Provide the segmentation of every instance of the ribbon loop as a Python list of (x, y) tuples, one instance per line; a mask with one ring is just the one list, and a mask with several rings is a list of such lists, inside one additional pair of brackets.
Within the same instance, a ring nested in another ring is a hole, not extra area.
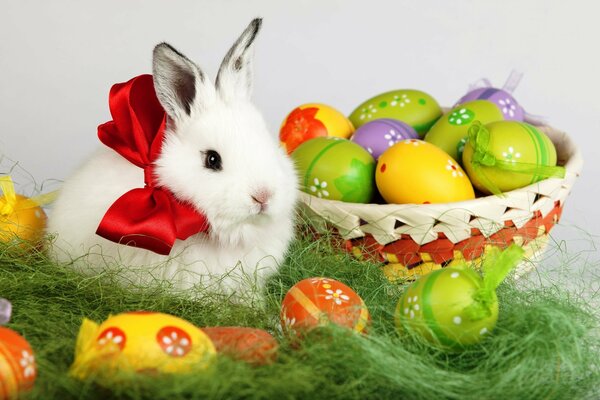
[(142, 169), (145, 187), (134, 189), (124, 194), (111, 205), (98, 226), (96, 233), (102, 237), (117, 243), (142, 248), (164, 255), (169, 254), (176, 239), (184, 240), (194, 234), (207, 231), (209, 227), (206, 217), (191, 205), (180, 200), (166, 188), (157, 186), (154, 175), (154, 163), (159, 156), (164, 138), (166, 123), (166, 114), (156, 96), (151, 75), (141, 75), (127, 82), (114, 85), (110, 92), (109, 104), (113, 120), (98, 126), (98, 136), (101, 141), (133, 164)]

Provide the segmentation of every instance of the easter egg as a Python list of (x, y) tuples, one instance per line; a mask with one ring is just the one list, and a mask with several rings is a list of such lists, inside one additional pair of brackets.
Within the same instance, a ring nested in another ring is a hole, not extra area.
[(112, 316), (99, 325), (89, 320), (84, 320), (78, 336), (74, 362), (71, 368), (72, 375), (82, 379), (99, 372), (107, 373), (106, 378), (115, 378), (124, 372), (155, 373), (179, 373), (188, 372), (194, 368), (204, 368), (208, 366), (216, 351), (211, 339), (201, 330), (192, 324), (180, 318), (162, 313), (141, 311), (124, 313)]
[(503, 115), (499, 108), (492, 102), (485, 100), (475, 100), (463, 104), (454, 108), (447, 113), (435, 123), (425, 137), (426, 141), (439, 147), (451, 156), (455, 160), (461, 162), (459, 156), (461, 141), (467, 137), (469, 128), (474, 121), (479, 121), (483, 124), (503, 119)]
[(302, 144), (293, 152), (291, 156), (295, 163), (300, 181), (300, 188), (306, 193), (326, 199), (357, 203), (366, 203), (370, 202), (375, 191), (373, 180), (375, 161), (367, 151), (357, 144), (348, 140), (337, 138), (324, 137), (312, 139)]
[(35, 381), (37, 374), (37, 369), (34, 354), (28, 342), (20, 335), (11, 329), (4, 327), (0, 327), (0, 399), (16, 399), (22, 397), (21, 394), (32, 387)]
[(224, 354), (234, 359), (243, 361), (255, 365), (263, 365), (271, 363), (275, 360), (277, 353), (278, 343), (272, 335), (265, 331), (260, 329), (243, 327), (207, 327), (201, 329), (212, 340), (218, 354)]
[(28, 198), (17, 194), (10, 198), (4, 196), (0, 197), (0, 241), (7, 243), (17, 240), (21, 240), (33, 243), (39, 242), (43, 236), (47, 218), (42, 208)]
[(493, 291), (489, 315), (482, 318), (470, 318), (469, 308), (474, 302), (474, 296), (484, 283), (482, 279), (474, 270), (448, 267), (430, 273), (422, 277), (407, 288), (397, 304), (395, 315), (396, 325), (400, 332), (410, 331), (419, 334), (430, 342), (446, 346), (467, 345), (479, 342), (494, 329), (498, 316), (498, 304), (496, 295)]
[(410, 139), (398, 143), (386, 150), (379, 158), (376, 171), (376, 183), (380, 193), (387, 202), (400, 204), (407, 203), (421, 204), (426, 203), (445, 203), (473, 199), (475, 196), (473, 188), (466, 174), (462, 169), (447, 153), (430, 143), (415, 139)]
[(334, 137), (349, 138), (354, 131), (354, 127), (348, 118), (343, 114), (334, 108), (327, 105), (315, 103), (311, 103), (302, 105), (294, 109), (286, 118), (280, 128), (280, 140), (289, 155), (303, 142), (316, 137), (332, 136)]
[(370, 121), (382, 118), (388, 118), (400, 120), (412, 126), (418, 133), (422, 137), (442, 114), (441, 108), (436, 100), (428, 94), (419, 90), (401, 89), (380, 94), (369, 99), (362, 103), (350, 114), (349, 118), (353, 125), (357, 128)]
[(409, 125), (401, 121), (397, 120), (383, 118), (368, 122), (357, 129), (351, 139), (354, 142), (364, 148), (376, 159), (387, 149), (399, 141), (419, 137), (416, 131)]
[[(497, 121), (482, 126), (478, 125), (472, 128), (479, 127), (486, 131), (477, 132), (478, 136), (485, 133), (488, 142), (475, 148), (471, 136), (466, 144), (463, 155), (463, 164), (474, 186), (483, 193), (489, 194), (493, 192), (492, 188), (496, 188), (502, 192), (513, 190), (539, 181), (549, 176), (544, 174), (544, 169), (552, 171), (556, 169), (557, 157), (555, 146), (548, 136), (533, 126), (523, 122), (513, 121)], [(477, 160), (483, 156), (492, 161), (494, 165), (479, 165)], [(479, 138), (476, 143), (482, 142)], [(473, 156), (477, 153), (478, 157)]]
[(293, 286), (287, 293), (282, 302), (281, 319), (282, 328), (286, 333), (299, 335), (317, 327), (331, 323), (360, 332), (364, 332), (370, 319), (369, 313), (363, 300), (349, 287), (338, 281), (329, 278), (317, 277), (302, 280)]
[(501, 111), (505, 120), (523, 121), (525, 114), (524, 110), (509, 92), (505, 90), (491, 87), (476, 88), (465, 95), (457, 102), (457, 106), (475, 100), (486, 100), (494, 103)]

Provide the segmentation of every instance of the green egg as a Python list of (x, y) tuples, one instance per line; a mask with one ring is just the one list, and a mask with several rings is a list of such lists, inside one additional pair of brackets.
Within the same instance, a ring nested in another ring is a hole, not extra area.
[(516, 121), (496, 121), (483, 126), (489, 133), (489, 143), (487, 147), (488, 153), (497, 160), (495, 166), (478, 166), (473, 162), (474, 146), (468, 141), (465, 145), (462, 161), (465, 169), (474, 186), (482, 192), (488, 194), (493, 193), (490, 189), (490, 183), (503, 192), (521, 188), (549, 177), (540, 171), (536, 173), (535, 166), (548, 167), (556, 166), (557, 160), (557, 153), (554, 145), (548, 136), (530, 124)]
[(498, 317), (498, 302), (494, 291), (488, 316), (474, 320), (470, 318), (468, 308), (474, 304), (474, 295), (483, 285), (483, 280), (479, 274), (470, 269), (466, 269), (448, 267), (433, 272), (422, 277), (406, 289), (397, 306), (395, 315), (396, 325), (400, 332), (409, 331), (419, 334), (432, 343), (446, 347), (454, 347), (474, 344), (485, 338), (495, 327)]
[(438, 119), (442, 114), (441, 108), (436, 100), (428, 94), (419, 90), (405, 89), (383, 93), (369, 99), (361, 104), (348, 116), (356, 129), (366, 123), (373, 120), (383, 118), (390, 118), (400, 120), (412, 126), (419, 134), (421, 138)]
[(295, 163), (300, 181), (300, 189), (309, 194), (326, 199), (357, 203), (370, 203), (375, 192), (374, 176), (376, 164), (374, 158), (360, 145), (345, 139), (330, 137), (319, 137), (307, 141), (298, 146), (291, 155)]
[(460, 105), (452, 109), (436, 122), (425, 136), (425, 141), (429, 142), (441, 148), (457, 161), (462, 161), (459, 156), (460, 142), (467, 136), (469, 128), (474, 121), (479, 121), (483, 124), (504, 119), (503, 114), (496, 104), (487, 100), (473, 100)]

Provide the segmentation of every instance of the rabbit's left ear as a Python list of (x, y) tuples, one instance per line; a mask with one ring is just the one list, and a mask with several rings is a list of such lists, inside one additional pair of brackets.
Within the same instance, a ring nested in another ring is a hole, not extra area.
[(216, 86), (219, 93), (222, 98), (227, 101), (235, 99), (248, 99), (251, 95), (252, 89), (253, 65), (253, 44), (261, 26), (262, 18), (255, 18), (249, 25), (227, 53), (220, 67), (216, 80)]

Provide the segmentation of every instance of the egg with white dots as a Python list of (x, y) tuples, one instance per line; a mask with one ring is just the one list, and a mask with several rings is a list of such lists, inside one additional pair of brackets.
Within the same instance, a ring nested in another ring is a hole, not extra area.
[(489, 315), (483, 318), (472, 318), (468, 308), (476, 302), (475, 295), (483, 284), (483, 278), (473, 270), (448, 267), (433, 272), (422, 277), (407, 288), (398, 303), (395, 314), (396, 325), (400, 333), (409, 332), (416, 333), (431, 343), (449, 348), (471, 345), (480, 342), (492, 332), (496, 324), (498, 316), (498, 301), (494, 292)]

